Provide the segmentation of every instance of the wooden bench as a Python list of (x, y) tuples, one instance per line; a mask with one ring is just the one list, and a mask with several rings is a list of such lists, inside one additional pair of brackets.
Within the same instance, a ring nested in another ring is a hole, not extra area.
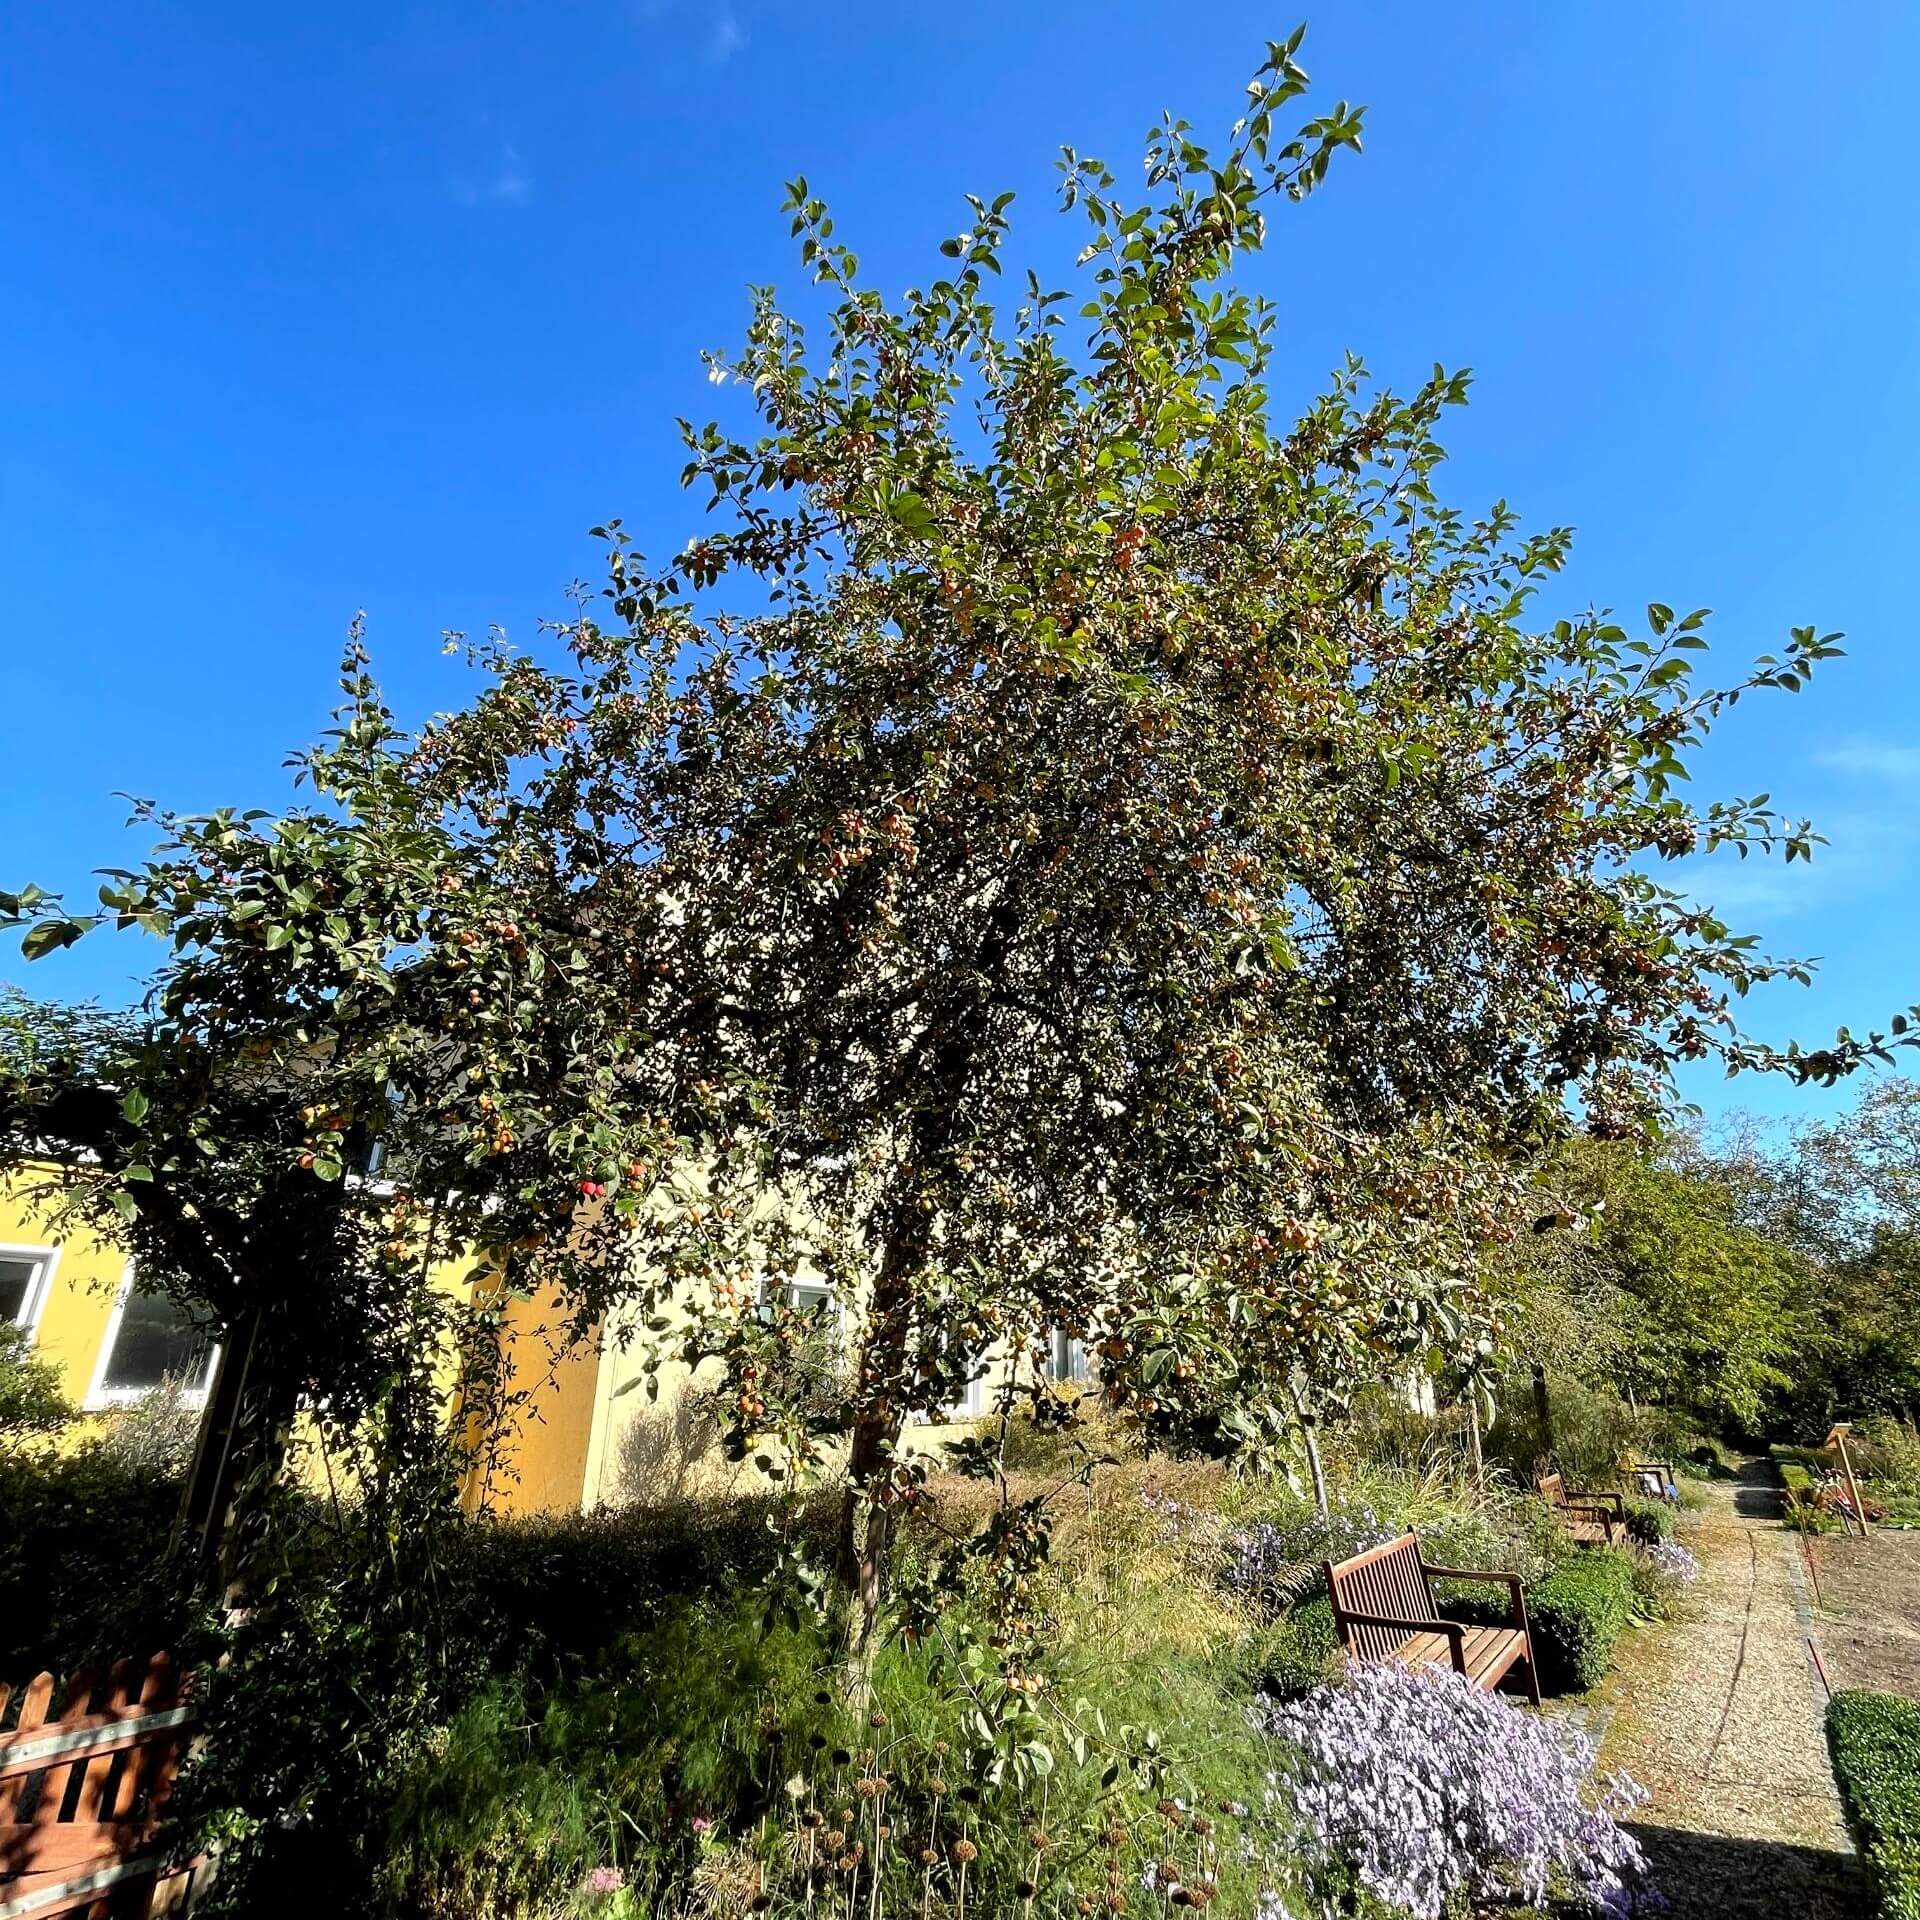
[(1537, 1479), (1536, 1488), (1548, 1506), (1555, 1510), (1568, 1537), (1580, 1546), (1603, 1546), (1616, 1544), (1625, 1534), (1624, 1497), (1618, 1493), (1595, 1493), (1567, 1489), (1562, 1475), (1553, 1472)]
[(1662, 1500), (1678, 1508), (1680, 1501), (1676, 1469), (1672, 1462), (1652, 1460), (1634, 1460), (1628, 1463), (1626, 1475), (1629, 1484), (1643, 1497)]
[[(1341, 1645), (1351, 1658), (1368, 1661), (1398, 1660), (1410, 1665), (1447, 1665), (1477, 1688), (1491, 1692), (1514, 1667), (1525, 1663), (1527, 1695), (1536, 1706), (1540, 1701), (1537, 1665), (1533, 1655), (1519, 1576), (1511, 1573), (1445, 1568), (1423, 1562), (1416, 1532), (1410, 1532), (1326, 1569), (1333, 1613)], [(1501, 1627), (1470, 1626), (1444, 1619), (1432, 1595), (1434, 1578), (1504, 1585), (1510, 1598), (1509, 1624)]]
[(156, 1844), (160, 1820), (195, 1726), (186, 1680), (169, 1654), (161, 1653), (144, 1662), (121, 1660), (104, 1677), (90, 1667), (75, 1672), (62, 1692), (60, 1711), (49, 1718), (56, 1691), (54, 1675), (42, 1672), (23, 1689), (13, 1725), (6, 1725), (11, 1690), (0, 1685), (0, 1920), (51, 1920), (64, 1915), (148, 1914), (163, 1887), (181, 1893), (194, 1868), (173, 1868)]

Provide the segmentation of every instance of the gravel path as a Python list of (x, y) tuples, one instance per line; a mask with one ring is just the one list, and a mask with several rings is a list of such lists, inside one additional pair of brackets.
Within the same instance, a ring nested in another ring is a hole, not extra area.
[(1625, 1644), (1620, 1669), (1595, 1703), (1595, 1722), (1604, 1728), (1602, 1766), (1629, 1771), (1653, 1796), (1635, 1826), (1675, 1920), (1725, 1920), (1794, 1915), (1795, 1920), (1852, 1920), (1867, 1907), (1832, 1780), (1823, 1731), (1824, 1694), (1806, 1651), (1810, 1620), (1795, 1535), (1779, 1525), (1779, 1499), (1765, 1461), (1744, 1462), (1737, 1481), (1706, 1484), (1706, 1505), (1683, 1516), (1681, 1537), (1703, 1564), (1682, 1620), (1641, 1631)]

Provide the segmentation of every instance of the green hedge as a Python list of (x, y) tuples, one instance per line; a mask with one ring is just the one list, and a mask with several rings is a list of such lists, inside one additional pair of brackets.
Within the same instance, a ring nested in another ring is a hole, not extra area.
[(1827, 1713), (1828, 1736), (1840, 1792), (1878, 1890), (1880, 1920), (1920, 1920), (1920, 1705), (1892, 1695), (1845, 1690), (1832, 1698)]
[(1676, 1529), (1674, 1508), (1664, 1500), (1646, 1499), (1629, 1499), (1626, 1504), (1627, 1531), (1634, 1540), (1649, 1545), (1674, 1539)]
[(1293, 1699), (1333, 1676), (1337, 1663), (1337, 1636), (1330, 1603), (1324, 1593), (1301, 1600), (1260, 1631), (1255, 1640), (1252, 1657), (1257, 1683), (1263, 1692), (1282, 1700)]
[(129, 1465), (96, 1440), (67, 1455), (0, 1451), (0, 1684), (22, 1685), (43, 1667), (64, 1673), (90, 1659), (143, 1655), (161, 1647), (178, 1647), (192, 1617), (183, 1570), (168, 1563), (167, 1551), (180, 1493), (179, 1483), (146, 1467)]
[(1596, 1684), (1608, 1670), (1615, 1641), (1637, 1613), (1634, 1567), (1627, 1555), (1610, 1549), (1591, 1549), (1569, 1557), (1527, 1592), (1527, 1609), (1535, 1650), (1540, 1660), (1543, 1683), (1556, 1690), (1584, 1690)]

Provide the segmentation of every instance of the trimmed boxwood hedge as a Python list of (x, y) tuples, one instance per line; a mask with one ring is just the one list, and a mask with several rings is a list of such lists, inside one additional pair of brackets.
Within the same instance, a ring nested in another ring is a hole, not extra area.
[(1892, 1695), (1862, 1691), (1843, 1691), (1832, 1697), (1827, 1714), (1827, 1729), (1836, 1777), (1847, 1812), (1874, 1876), (1881, 1920), (1920, 1920), (1920, 1704)]
[(1543, 1684), (1558, 1691), (1591, 1688), (1607, 1673), (1615, 1640), (1636, 1615), (1636, 1591), (1633, 1565), (1624, 1553), (1598, 1547), (1567, 1558), (1527, 1591), (1526, 1604), (1534, 1647), (1540, 1661)]
[(1293, 1699), (1332, 1677), (1338, 1666), (1337, 1634), (1329, 1600), (1323, 1592), (1298, 1601), (1257, 1635), (1252, 1657), (1260, 1690), (1279, 1700)]

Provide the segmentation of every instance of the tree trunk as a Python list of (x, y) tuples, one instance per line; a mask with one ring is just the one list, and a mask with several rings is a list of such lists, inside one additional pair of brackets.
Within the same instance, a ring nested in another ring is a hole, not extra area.
[(914, 1300), (913, 1281), (927, 1259), (927, 1221), (917, 1207), (888, 1242), (869, 1307), (859, 1363), (860, 1404), (849, 1436), (848, 1479), (838, 1530), (835, 1572), (851, 1603), (848, 1626), (854, 1651), (870, 1659), (884, 1598), (896, 1524), (890, 1484), (903, 1422), (903, 1401)]
[(1304, 1442), (1311, 1476), (1317, 1513), (1323, 1522), (1330, 1518), (1329, 1504), (1324, 1470), (1314, 1426), (1308, 1423), (1303, 1426)]

